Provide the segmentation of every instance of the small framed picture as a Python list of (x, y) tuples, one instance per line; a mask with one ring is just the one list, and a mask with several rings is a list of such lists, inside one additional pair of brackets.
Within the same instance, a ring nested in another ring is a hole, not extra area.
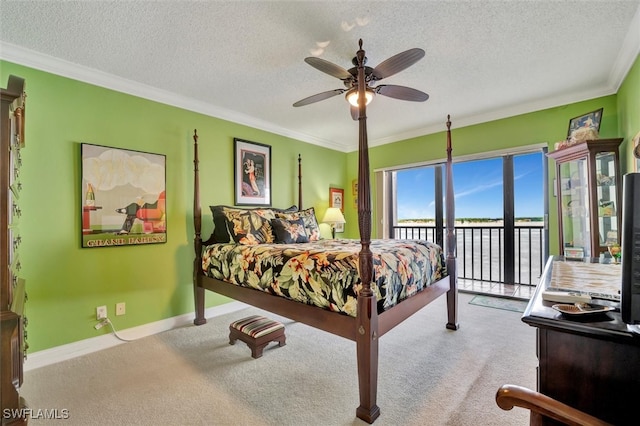
[(358, 180), (356, 179), (355, 178), (352, 182), (352, 193), (354, 202), (354, 208), (357, 208), (358, 192)]
[[(340, 188), (330, 188), (329, 199), (329, 207), (334, 207), (339, 208), (344, 213), (344, 190)], [(335, 225), (335, 232), (340, 233), (344, 232), (344, 223), (340, 223)]]
[(572, 118), (569, 122), (569, 126), (567, 135), (568, 139), (574, 131), (580, 128), (593, 128), (599, 132), (603, 109), (604, 108), (599, 109), (580, 116)]
[(271, 206), (271, 146), (234, 138), (234, 181), (235, 205), (252, 205)]
[(329, 199), (329, 207), (334, 207), (339, 208), (344, 213), (344, 190), (339, 188), (330, 188)]

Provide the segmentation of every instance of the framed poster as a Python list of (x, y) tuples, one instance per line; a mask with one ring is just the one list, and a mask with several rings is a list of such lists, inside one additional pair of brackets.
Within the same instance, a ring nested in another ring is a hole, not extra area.
[(235, 205), (254, 205), (271, 206), (271, 146), (234, 138), (234, 181)]
[(82, 176), (80, 189), (81, 199), (82, 246), (87, 248), (165, 243), (167, 235), (166, 196), (166, 157), (163, 155), (82, 143), (81, 148)]
[[(335, 207), (340, 209), (344, 214), (344, 190), (339, 188), (330, 188), (329, 193), (329, 207)], [(344, 232), (344, 223), (335, 224), (335, 232), (341, 233)]]

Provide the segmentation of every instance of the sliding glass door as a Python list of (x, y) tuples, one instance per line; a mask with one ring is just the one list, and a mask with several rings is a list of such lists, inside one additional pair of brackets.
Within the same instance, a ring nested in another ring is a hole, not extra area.
[[(537, 284), (548, 251), (546, 229), (544, 222), (548, 208), (546, 197), (546, 158), (542, 149), (534, 152), (506, 154), (454, 163), (453, 168), (456, 209), (456, 226), (458, 268), (459, 278), (509, 284)], [(385, 171), (380, 176), (379, 182), (384, 182), (388, 201), (379, 213), (382, 217), (383, 237), (418, 239), (427, 239), (442, 244), (445, 212), (443, 200), (444, 183), (442, 163), (423, 166)]]

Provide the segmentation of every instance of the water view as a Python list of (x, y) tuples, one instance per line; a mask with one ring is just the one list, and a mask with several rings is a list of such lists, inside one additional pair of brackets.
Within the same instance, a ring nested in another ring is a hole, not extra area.
[[(501, 157), (453, 164), (454, 184), (458, 268), (460, 278), (496, 282), (503, 282), (505, 278), (504, 252), (505, 234), (503, 215), (504, 204), (503, 161)], [(513, 156), (514, 184), (513, 204), (515, 213), (514, 242), (514, 283), (536, 284), (544, 266), (543, 256), (544, 250), (543, 218), (544, 210), (543, 197), (542, 152)], [(395, 238), (425, 239), (435, 241), (435, 174), (433, 166), (397, 171), (397, 180)]]

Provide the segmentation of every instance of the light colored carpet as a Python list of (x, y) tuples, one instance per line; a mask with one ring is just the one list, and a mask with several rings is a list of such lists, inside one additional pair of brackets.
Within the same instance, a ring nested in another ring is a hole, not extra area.
[[(191, 326), (169, 331), (70, 360), (26, 372), (22, 393), (33, 410), (69, 410), (69, 420), (32, 420), (31, 424), (100, 425), (366, 425), (354, 415), (359, 402), (354, 342), (251, 308), (243, 311), (216, 317), (203, 326)], [(535, 388), (535, 330), (521, 322), (519, 313), (468, 304), (472, 296), (459, 294), (459, 331), (446, 330), (446, 300), (443, 296), (381, 338), (378, 398), (381, 414), (375, 425), (528, 425), (528, 412), (519, 408), (504, 412), (495, 403), (494, 394), (502, 384), (509, 383)], [(228, 326), (230, 322), (256, 312), (284, 322), (288, 344), (281, 348), (274, 343), (267, 347), (262, 358), (254, 360), (244, 342), (228, 345)]]

